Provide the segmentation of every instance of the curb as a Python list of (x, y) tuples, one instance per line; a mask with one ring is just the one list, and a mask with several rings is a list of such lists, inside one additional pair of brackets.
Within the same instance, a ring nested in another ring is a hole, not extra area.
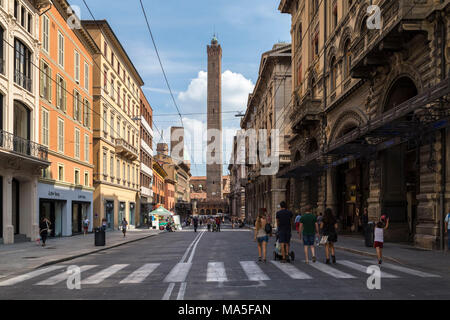
[(63, 258), (47, 262), (36, 267), (30, 268), (33, 269), (38, 269), (47, 266), (63, 262), (72, 260), (81, 257), (107, 250), (113, 248), (114, 248), (127, 244), (135, 242), (149, 238), (160, 234), (162, 232), (150, 235), (141, 238), (130, 240), (129, 241), (113, 245), (103, 248), (92, 251)]

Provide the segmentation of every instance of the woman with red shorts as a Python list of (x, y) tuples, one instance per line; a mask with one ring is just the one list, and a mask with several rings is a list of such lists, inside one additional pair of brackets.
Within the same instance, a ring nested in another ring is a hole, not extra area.
[(382, 262), (382, 252), (384, 241), (383, 234), (384, 236), (384, 231), (388, 228), (389, 222), (389, 218), (387, 218), (387, 220), (385, 215), (383, 215), (380, 220), (377, 224), (374, 231), (374, 249), (375, 247), (377, 253), (378, 263), (381, 264)]

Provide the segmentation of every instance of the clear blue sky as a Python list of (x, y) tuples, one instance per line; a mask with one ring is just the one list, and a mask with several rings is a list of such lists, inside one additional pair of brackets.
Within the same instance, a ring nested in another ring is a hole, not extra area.
[[(265, 0), (197, 0), (193, 1), (179, 0), (154, 1), (143, 0), (153, 34), (170, 84), (182, 113), (206, 113), (205, 74), (207, 64), (206, 47), (215, 31), (223, 50), (222, 69), (223, 75), (223, 111), (245, 110), (248, 93), (252, 90), (257, 78), (261, 54), (271, 49), (274, 44), (281, 41), (290, 43), (290, 16), (277, 11), (279, 1)], [(139, 0), (120, 1), (116, 0), (86, 0), (96, 20), (107, 19), (145, 82), (144, 91), (153, 109), (155, 123), (159, 130), (164, 130), (165, 141), (169, 142), (168, 135), (170, 126), (177, 126), (181, 124), (178, 116), (158, 116), (158, 114), (174, 114), (176, 110), (167, 89), (141, 9)], [(232, 113), (223, 113), (223, 128), (231, 131), (239, 128), (239, 119)], [(186, 128), (206, 122), (206, 115), (185, 115), (183, 120)], [(69, 0), (70, 4), (80, 6), (82, 20), (93, 19), (81, 0)], [(205, 175), (205, 166), (199, 163), (192, 167), (192, 175)], [(155, 127), (154, 149), (156, 153), (156, 143), (161, 140)], [(224, 150), (224, 161), (228, 161), (229, 150)]]

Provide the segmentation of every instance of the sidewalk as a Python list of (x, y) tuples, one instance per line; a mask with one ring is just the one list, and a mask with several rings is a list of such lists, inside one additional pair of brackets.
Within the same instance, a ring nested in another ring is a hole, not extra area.
[[(385, 241), (383, 251), (383, 261), (390, 262), (394, 262), (408, 266), (414, 266), (422, 268), (431, 272), (434, 270), (439, 272), (450, 273), (450, 253), (446, 251), (445, 252), (438, 250), (429, 250), (417, 248), (412, 245), (387, 242)], [(338, 235), (338, 241), (335, 245), (336, 249), (367, 256), (369, 260), (373, 258), (376, 263), (376, 252), (374, 248), (365, 247), (364, 237), (346, 236)]]
[(26, 242), (9, 245), (0, 245), (0, 279), (9, 276), (13, 274), (20, 273), (43, 266), (66, 261), (82, 256), (120, 246), (121, 245), (154, 236), (165, 231), (141, 229), (128, 230), (125, 239), (121, 231), (106, 231), (106, 246), (95, 246), (94, 241), (94, 234), (90, 233), (86, 236), (80, 235), (58, 238), (51, 238), (47, 240), (46, 247), (42, 247), (35, 242)]

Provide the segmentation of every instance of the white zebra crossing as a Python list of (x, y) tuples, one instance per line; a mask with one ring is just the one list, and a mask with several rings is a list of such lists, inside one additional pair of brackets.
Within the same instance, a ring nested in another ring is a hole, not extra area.
[(207, 272), (207, 282), (223, 282), (228, 281), (227, 275), (226, 274), (225, 267), (223, 262), (210, 262), (208, 263)]
[(14, 285), (33, 278), (44, 274), (53, 271), (63, 268), (65, 266), (57, 265), (56, 266), (52, 266), (34, 271), (25, 274), (0, 282), (0, 286), (9, 286)]
[(271, 279), (261, 270), (261, 268), (254, 261), (240, 261), (240, 263), (249, 280), (252, 281), (266, 281)]
[[(363, 265), (358, 264), (347, 260), (337, 260), (339, 261), (335, 261), (339, 264), (358, 271), (365, 273), (367, 272), (367, 267)], [(384, 278), (397, 278), (399, 277), (382, 271), (381, 273), (381, 277)]]
[(84, 280), (82, 280), (81, 285), (92, 284), (98, 284), (102, 282), (107, 278), (111, 276), (119, 271), (124, 268), (128, 266), (128, 264), (115, 264), (91, 276)]
[(305, 273), (301, 271), (291, 264), (285, 263), (283, 264), (278, 261), (271, 261), (273, 264), (286, 274), (293, 279), (312, 279), (312, 277)]
[(166, 277), (163, 282), (184, 282), (189, 272), (192, 265), (192, 263), (178, 263), (170, 272)]
[(143, 266), (132, 273), (124, 279), (118, 283), (125, 284), (134, 284), (143, 282), (160, 264), (161, 263), (150, 263), (143, 265)]
[[(412, 275), (424, 278), (441, 277), (438, 275), (432, 274), (420, 271), (405, 267), (388, 263), (383, 262), (381, 266), (381, 268), (386, 268)], [(367, 260), (366, 261), (366, 262), (373, 263), (373, 261)]]
[[(296, 265), (292, 264), (282, 264), (278, 261), (273, 261), (263, 267), (254, 261), (238, 261), (247, 278), (237, 280), (264, 281), (275, 280), (279, 278), (279, 273), (270, 273), (270, 275), (275, 274), (275, 279), (271, 279), (262, 269), (269, 271), (275, 268), (294, 280), (308, 280), (318, 278), (313, 274), (307, 271), (313, 268), (333, 278), (340, 279), (353, 279), (357, 277), (337, 269), (334, 265), (327, 265), (319, 262), (313, 263)], [(117, 280), (119, 284), (139, 284), (144, 282), (162, 263), (147, 263), (132, 271), (126, 276), (121, 281)], [(0, 282), (0, 287), (12, 286), (55, 271), (68, 267), (68, 265), (56, 265), (37, 270)], [(382, 278), (398, 279), (402, 276), (384, 272), (384, 268), (391, 269), (409, 276), (415, 276), (425, 278), (436, 278), (441, 276), (389, 263), (383, 263), (382, 268)], [(91, 275), (81, 282), (82, 285), (91, 285), (101, 283), (129, 265), (130, 264), (115, 264)], [(219, 283), (229, 281), (227, 272), (224, 262), (216, 262), (208, 262), (206, 273), (206, 282), (214, 283), (215, 282)], [(188, 275), (192, 267), (192, 263), (177, 263), (169, 272), (162, 281), (170, 283), (185, 283)], [(49, 286), (56, 285), (67, 279), (69, 275), (64, 271), (34, 284), (38, 286)], [(337, 260), (338, 265), (362, 273), (366, 273), (367, 266), (362, 264), (347, 260)], [(96, 265), (82, 265), (80, 268), (81, 272), (86, 272), (98, 266)], [(185, 284), (180, 287), (179, 295), (183, 295), (186, 288)], [(373, 263), (373, 261), (365, 260), (364, 262)], [(361, 278), (365, 276), (358, 276)]]
[(331, 276), (335, 278), (344, 279), (351, 279), (355, 278), (355, 277), (349, 274), (343, 272), (337, 269), (322, 263), (318, 262), (310, 262), (309, 265), (314, 268)]
[[(34, 285), (41, 285), (48, 286), (57, 284), (64, 281), (68, 279), (69, 275), (66, 269), (66, 271), (63, 272), (59, 274), (49, 278)], [(91, 269), (95, 267), (97, 267), (97, 265), (85, 265), (80, 267), (80, 271), (83, 272)]]

